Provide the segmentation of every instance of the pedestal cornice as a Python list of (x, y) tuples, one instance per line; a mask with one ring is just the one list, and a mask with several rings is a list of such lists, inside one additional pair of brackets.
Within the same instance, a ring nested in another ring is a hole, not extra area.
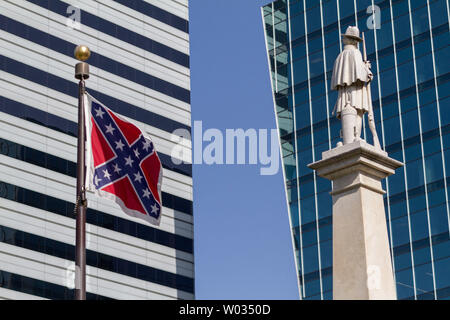
[(363, 140), (361, 140), (326, 151), (322, 153), (322, 160), (309, 164), (308, 167), (316, 171), (318, 175), (330, 180), (334, 180), (339, 177), (347, 175), (351, 172), (358, 171), (383, 179), (388, 176), (394, 174), (396, 168), (403, 167), (403, 163), (392, 158), (388, 157), (387, 153), (374, 147)]

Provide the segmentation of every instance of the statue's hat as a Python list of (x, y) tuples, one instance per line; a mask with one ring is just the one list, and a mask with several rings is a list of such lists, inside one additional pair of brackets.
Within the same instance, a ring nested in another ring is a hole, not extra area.
[(359, 29), (355, 26), (349, 26), (346, 31), (342, 36), (345, 37), (356, 40), (359, 42), (363, 41), (363, 39), (359, 37), (359, 33), (360, 33)]

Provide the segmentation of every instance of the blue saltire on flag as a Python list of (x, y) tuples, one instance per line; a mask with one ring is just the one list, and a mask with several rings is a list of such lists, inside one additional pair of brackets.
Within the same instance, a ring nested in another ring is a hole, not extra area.
[(151, 140), (136, 126), (113, 112), (90, 95), (86, 93), (85, 98), (85, 116), (87, 141), (86, 164), (87, 168), (86, 185), (88, 189), (94, 191), (100, 196), (113, 200), (120, 205), (124, 212), (132, 216), (143, 219), (155, 225), (160, 225), (161, 211), (162, 207), (161, 198), (162, 164)]

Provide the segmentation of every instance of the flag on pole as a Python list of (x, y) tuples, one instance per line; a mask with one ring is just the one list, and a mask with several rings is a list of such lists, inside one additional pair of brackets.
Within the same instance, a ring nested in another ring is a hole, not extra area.
[(87, 173), (86, 178), (86, 187), (100, 196), (113, 200), (120, 205), (123, 211), (129, 215), (143, 219), (155, 225), (159, 225), (162, 207), (161, 196), (162, 164), (152, 142), (138, 127), (116, 114), (87, 93), (85, 97), (86, 119), (86, 143), (87, 147), (86, 160)]

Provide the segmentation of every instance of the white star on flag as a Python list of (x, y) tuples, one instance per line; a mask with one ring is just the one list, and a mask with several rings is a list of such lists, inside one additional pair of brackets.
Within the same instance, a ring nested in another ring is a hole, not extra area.
[(151, 141), (145, 140), (145, 142), (143, 142), (143, 149), (146, 151), (148, 151), (149, 148), (151, 143), (149, 142)]
[(113, 131), (117, 129), (113, 128), (112, 124), (109, 124), (109, 126), (105, 126), (106, 128), (106, 133), (109, 133), (113, 134)]
[(121, 140), (117, 141), (119, 142), (115, 142), (116, 144), (116, 149), (120, 149), (122, 152), (123, 150), (124, 145)]
[(126, 159), (125, 157), (126, 165), (130, 165), (128, 166), (132, 167), (132, 163), (135, 161), (131, 159), (131, 156), (128, 156)]
[(151, 210), (152, 208), (151, 212), (153, 213), (157, 213), (159, 209), (157, 206), (156, 202), (155, 204), (151, 206)]
[(109, 179), (110, 181), (110, 176), (111, 176), (108, 171), (107, 169), (103, 170), (102, 170), (104, 174), (104, 177)]
[(144, 192), (143, 197), (150, 198), (149, 195), (150, 197), (150, 191), (148, 189), (144, 189), (143, 192)]
[(99, 179), (97, 175), (96, 174), (94, 178), (95, 182), (95, 185), (99, 185), (97, 184), (103, 179)]
[(116, 173), (121, 173), (119, 172), (123, 169), (119, 168), (119, 165), (117, 164), (113, 164), (115, 174)]
[(96, 114), (96, 117), (99, 117), (103, 119), (103, 116), (105, 112), (102, 111), (100, 107), (99, 109), (95, 110)]
[(137, 182), (141, 183), (141, 181), (143, 178), (141, 174), (140, 173), (139, 171), (137, 174), (134, 174), (135, 178), (134, 181), (139, 181)]
[(133, 150), (135, 154), (135, 155), (138, 159), (140, 154), (137, 148), (134, 150)]

